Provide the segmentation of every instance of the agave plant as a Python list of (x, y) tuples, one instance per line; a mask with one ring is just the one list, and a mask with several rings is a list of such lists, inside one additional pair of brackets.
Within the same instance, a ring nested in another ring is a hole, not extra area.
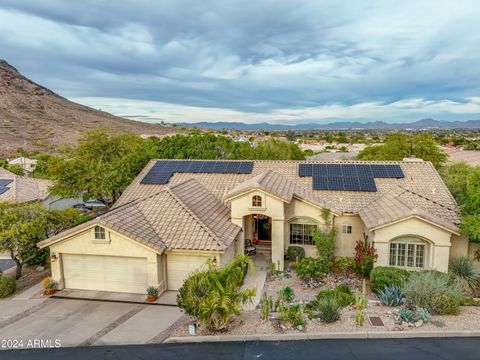
[(157, 297), (159, 292), (159, 291), (158, 287), (152, 286), (150, 286), (146, 289), (147, 295)]
[(452, 259), (449, 265), (449, 271), (455, 278), (466, 290), (470, 291), (476, 288), (480, 285), (480, 276), (479, 272), (475, 269), (475, 265), (471, 260), (466, 257), (458, 257), (453, 259)]
[(404, 296), (400, 289), (396, 286), (392, 285), (391, 286), (385, 285), (384, 290), (379, 292), (379, 298), (385, 306), (400, 306), (404, 301)]

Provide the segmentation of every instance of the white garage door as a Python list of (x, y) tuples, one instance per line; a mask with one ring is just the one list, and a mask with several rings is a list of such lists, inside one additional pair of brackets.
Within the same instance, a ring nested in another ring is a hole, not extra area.
[(145, 293), (147, 286), (147, 263), (146, 258), (120, 257), (88, 255), (62, 254), (63, 270), (65, 284), (65, 288), (132, 293)]
[(207, 265), (209, 257), (199, 256), (177, 255), (167, 254), (167, 281), (169, 290), (178, 290), (182, 285), (185, 279), (195, 270), (204, 267), (206, 268), (206, 263)]

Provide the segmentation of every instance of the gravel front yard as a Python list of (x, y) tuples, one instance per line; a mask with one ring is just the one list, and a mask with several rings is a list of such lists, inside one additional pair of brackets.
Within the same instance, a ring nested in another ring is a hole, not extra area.
[[(376, 296), (368, 293), (369, 305), (365, 310), (365, 322), (363, 326), (357, 326), (355, 322), (355, 309), (353, 305), (343, 309), (340, 321), (330, 324), (325, 324), (317, 320), (307, 320), (306, 332), (349, 332), (382, 331), (469, 330), (480, 330), (480, 307), (468, 306), (461, 307), (460, 315), (454, 316), (432, 316), (431, 321), (417, 328), (406, 323), (396, 324), (395, 319), (399, 308), (395, 308), (379, 305)], [(289, 286), (294, 289), (297, 301), (311, 301), (320, 290), (333, 288), (344, 283), (348, 283), (352, 290), (361, 289), (361, 280), (353, 276), (346, 277), (330, 275), (325, 278), (321, 285), (317, 288), (306, 287), (293, 272), (290, 277), (273, 279), (269, 276), (263, 290), (274, 298), (280, 289), (285, 286)], [(285, 328), (277, 318), (265, 321), (261, 320), (260, 309), (247, 311), (235, 318), (226, 334), (234, 335), (299, 333), (300, 330)], [(170, 337), (188, 336), (188, 325), (195, 321), (191, 318), (185, 315), (178, 323), (178, 327), (173, 330)], [(197, 330), (197, 335), (218, 335), (218, 333), (213, 333), (201, 325)], [(369, 317), (380, 317), (385, 326), (374, 326), (369, 322)]]
[[(396, 325), (392, 312), (395, 308), (374, 305), (370, 305), (365, 311), (366, 320), (364, 326), (356, 326), (355, 321), (355, 309), (344, 309), (340, 320), (332, 324), (326, 324), (313, 320), (307, 320), (306, 332), (352, 332), (375, 331), (398, 331), (453, 330), (480, 330), (480, 307), (462, 307), (459, 316), (432, 316), (432, 322), (424, 324), (418, 328), (412, 327), (405, 324), (400, 325)], [(278, 320), (269, 320), (265, 322), (260, 319), (260, 312), (257, 308), (257, 310), (245, 312), (234, 320), (231, 325), (229, 332), (224, 334), (235, 335), (300, 333), (299, 331), (291, 329), (284, 330), (280, 328)], [(193, 319), (184, 316), (170, 335), (172, 337), (188, 336), (188, 325), (193, 323)], [(372, 326), (367, 318), (371, 316), (379, 316), (382, 320), (385, 326)], [(197, 335), (218, 335), (218, 333), (213, 333), (204, 327), (200, 326), (197, 330)], [(445, 326), (437, 326), (433, 324), (439, 321)]]

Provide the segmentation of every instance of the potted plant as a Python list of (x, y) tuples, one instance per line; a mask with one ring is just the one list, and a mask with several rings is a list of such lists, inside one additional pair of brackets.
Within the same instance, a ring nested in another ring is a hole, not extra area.
[(149, 286), (147, 289), (147, 299), (149, 302), (153, 302), (157, 300), (158, 296), (158, 288), (153, 286)]
[(55, 294), (55, 288), (57, 284), (57, 282), (50, 277), (46, 277), (42, 282), (42, 283), (44, 290), (44, 295), (52, 295), (54, 292)]

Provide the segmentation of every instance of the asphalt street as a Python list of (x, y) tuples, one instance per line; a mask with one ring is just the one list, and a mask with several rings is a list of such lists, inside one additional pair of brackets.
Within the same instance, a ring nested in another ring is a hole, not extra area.
[(9, 259), (0, 259), (0, 272), (4, 271), (11, 268), (15, 266), (15, 262), (13, 260)]
[(47, 359), (51, 360), (62, 359), (74, 360), (79, 359), (85, 360), (94, 359), (113, 359), (117, 360), (128, 359), (197, 360), (223, 360), (266, 359), (285, 360), (289, 359), (302, 360), (320, 359), (325, 360), (363, 359), (374, 360), (380, 359), (397, 360), (429, 360), (448, 359), (475, 360), (480, 359), (480, 338), (434, 338), (430, 339), (333, 340), (284, 341), (278, 342), (241, 342), (219, 343), (177, 344), (140, 345), (126, 346), (98, 346), (74, 348), (44, 349), (12, 350), (0, 351), (0, 360), (23, 359), (36, 360)]

